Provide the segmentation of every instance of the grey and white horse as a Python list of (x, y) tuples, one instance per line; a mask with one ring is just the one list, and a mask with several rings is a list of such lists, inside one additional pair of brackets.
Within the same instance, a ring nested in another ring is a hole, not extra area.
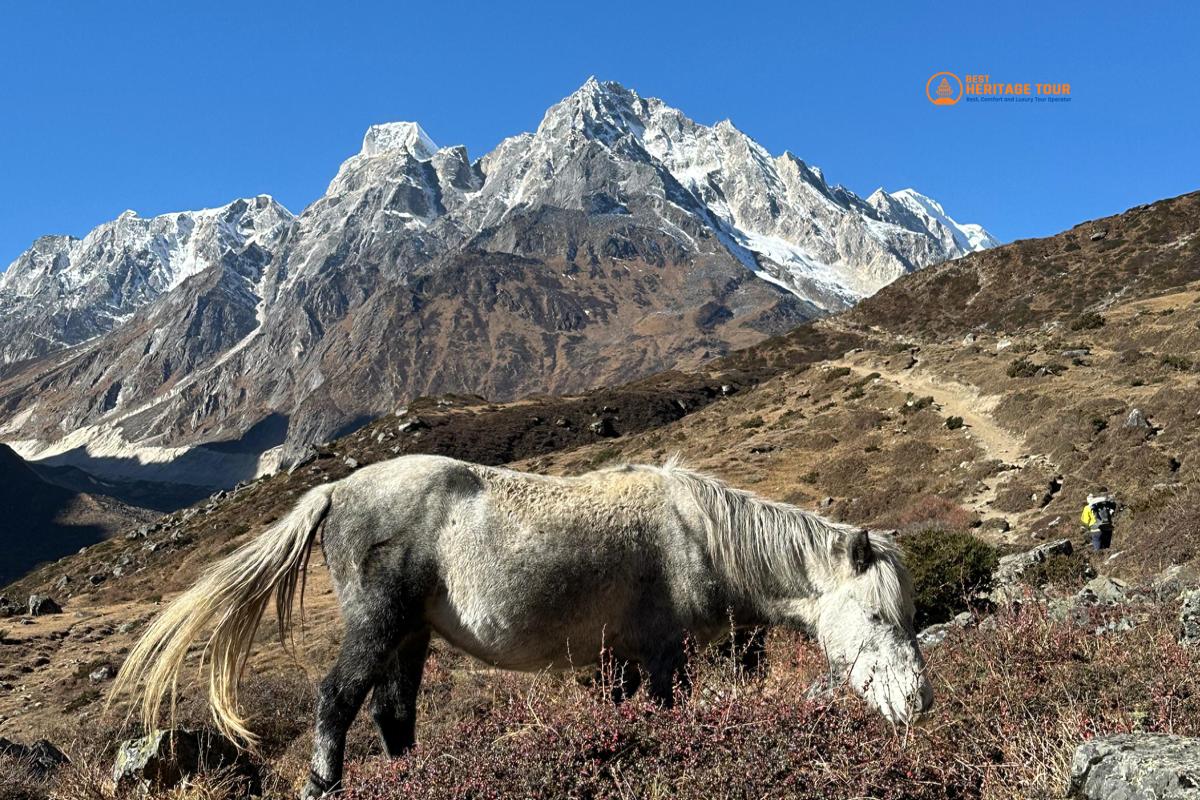
[(667, 705), (684, 676), (686, 639), (707, 644), (738, 626), (785, 625), (813, 631), (840, 675), (886, 717), (901, 724), (931, 706), (932, 695), (914, 637), (911, 583), (890, 537), (836, 524), (792, 506), (770, 502), (669, 462), (664, 466), (620, 466), (573, 477), (546, 477), (431, 456), (407, 456), (374, 465), (307, 493), (287, 517), (219, 563), (156, 618), (123, 665), (113, 693), (137, 687), (146, 724), (154, 724), (165, 695), (172, 698), (190, 643), (205, 636), (210, 706), (219, 729), (236, 740), (254, 742), (237, 708), (237, 687), (261, 616), (274, 595), (281, 636), (289, 625), (293, 600), (318, 530), (346, 628), (337, 662), (319, 686), (312, 771), (302, 797), (318, 797), (340, 786), (346, 732), (366, 697), (389, 756), (400, 754), (413, 745), (416, 701), (431, 634), (492, 665), (516, 671), (574, 667), (597, 661), (604, 649), (646, 673), (650, 696)]

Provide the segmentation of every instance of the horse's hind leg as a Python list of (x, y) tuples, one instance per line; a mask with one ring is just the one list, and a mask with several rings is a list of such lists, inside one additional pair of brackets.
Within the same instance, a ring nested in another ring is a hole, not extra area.
[(412, 635), (404, 641), (392, 656), (384, 673), (373, 688), (370, 709), (388, 756), (393, 757), (401, 755), (414, 745), (417, 697), (428, 652), (430, 637), (429, 630)]
[(355, 623), (348, 619), (346, 635), (334, 666), (318, 687), (314, 748), (309, 779), (301, 795), (302, 800), (322, 797), (340, 788), (343, 768), (346, 734), (368, 694), (383, 674), (397, 646), (414, 628), (400, 625), (391, 615), (383, 615), (369, 624)]

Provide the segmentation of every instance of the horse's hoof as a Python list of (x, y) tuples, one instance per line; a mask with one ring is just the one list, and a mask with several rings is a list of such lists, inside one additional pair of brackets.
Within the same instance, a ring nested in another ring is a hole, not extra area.
[(321, 780), (317, 775), (312, 774), (301, 792), (299, 796), (299, 800), (320, 800), (320, 798), (327, 798), (333, 796), (338, 788), (337, 782), (328, 782)]

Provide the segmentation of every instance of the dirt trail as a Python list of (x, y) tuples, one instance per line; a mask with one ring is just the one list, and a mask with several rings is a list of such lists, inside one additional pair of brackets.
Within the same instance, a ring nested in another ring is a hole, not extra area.
[[(880, 378), (917, 397), (928, 396), (949, 416), (962, 417), (967, 432), (988, 458), (999, 460), (1010, 468), (983, 479), (979, 488), (960, 500), (964, 506), (983, 517), (999, 517), (1005, 519), (1015, 535), (1020, 515), (999, 512), (993, 506), (1001, 487), (1024, 467), (1033, 462), (1045, 462), (1044, 457), (1029, 454), (1023, 438), (998, 424), (990, 415), (1000, 398), (993, 396), (981, 396), (977, 388), (953, 380), (936, 377), (921, 371), (919, 359), (909, 369), (895, 370), (872, 362), (869, 353), (854, 354), (829, 362), (832, 366), (849, 368), (857, 374), (878, 373)], [(1006, 539), (1012, 536), (999, 536)]]
[(885, 380), (917, 396), (932, 396), (935, 403), (949, 415), (962, 417), (966, 428), (989, 456), (1009, 464), (1015, 463), (1027, 452), (1023, 440), (995, 422), (990, 415), (998, 401), (998, 397), (981, 397), (975, 388), (955, 381), (935, 378), (921, 372), (919, 364), (901, 372), (870, 363), (867, 359), (856, 360), (852, 357), (829, 362), (833, 366), (847, 367), (858, 373), (876, 372)]

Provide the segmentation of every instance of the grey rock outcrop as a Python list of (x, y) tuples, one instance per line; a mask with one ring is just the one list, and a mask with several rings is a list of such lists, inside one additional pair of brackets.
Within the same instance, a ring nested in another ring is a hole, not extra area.
[(1020, 583), (1025, 572), (1031, 567), (1055, 556), (1070, 556), (1074, 551), (1070, 540), (1064, 538), (1041, 544), (1027, 551), (1003, 556), (999, 560), (993, 574), (994, 592), (1002, 592)]
[(69, 762), (68, 757), (57, 747), (47, 740), (41, 739), (29, 745), (23, 744), (0, 736), (0, 755), (6, 756), (24, 761), (32, 772), (39, 775), (44, 775)]
[(1200, 739), (1154, 734), (1118, 734), (1086, 742), (1076, 749), (1071, 766), (1070, 796), (1089, 800), (1200, 800)]
[(1185, 645), (1200, 647), (1200, 589), (1194, 589), (1183, 593), (1179, 617), (1180, 628), (1179, 633), (1179, 641)]
[(256, 769), (232, 743), (214, 732), (180, 729), (172, 731), (156, 730), (147, 736), (122, 742), (118, 749), (113, 766), (113, 782), (119, 789), (128, 790), (144, 787), (165, 788), (174, 787), (189, 776), (220, 770), (229, 770), (246, 779), (253, 787), (257, 787), (259, 779)]
[(58, 614), (62, 614), (62, 608), (54, 599), (45, 595), (35, 594), (30, 596), (28, 603), (28, 612), (30, 616), (38, 616)]

